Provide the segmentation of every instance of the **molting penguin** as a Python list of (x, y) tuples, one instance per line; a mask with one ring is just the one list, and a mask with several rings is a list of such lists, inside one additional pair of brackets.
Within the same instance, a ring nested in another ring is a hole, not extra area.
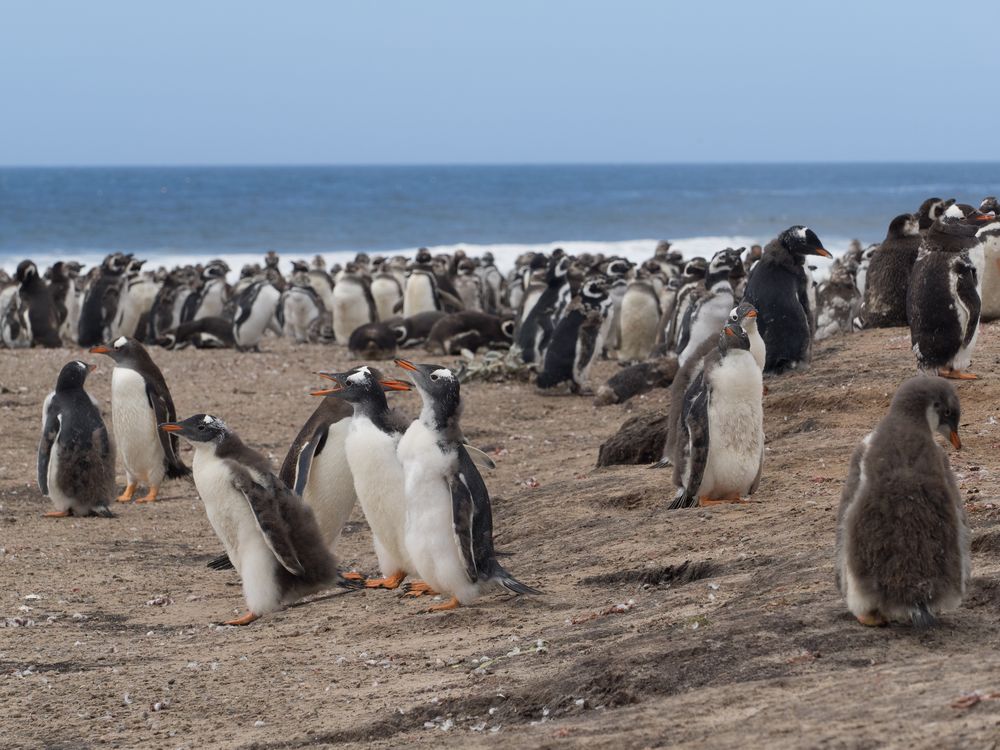
[(295, 272), (289, 285), (282, 294), (276, 314), (285, 336), (293, 338), (299, 344), (309, 343), (314, 336), (313, 328), (324, 312), (323, 302), (309, 282), (308, 268), (304, 262), (294, 264)]
[(403, 317), (407, 318), (420, 313), (442, 309), (438, 288), (438, 279), (432, 264), (432, 258), (430, 252), (425, 248), (421, 248), (416, 255), (414, 262), (408, 272), (405, 285), (402, 310)]
[(704, 341), (716, 339), (719, 331), (726, 322), (735, 303), (731, 277), (735, 269), (742, 269), (741, 255), (742, 249), (737, 250), (728, 247), (714, 255), (708, 266), (704, 280), (705, 292), (696, 297), (688, 308), (681, 325), (677, 346), (678, 360), (681, 367), (700, 348)]
[(24, 260), (18, 266), (14, 277), (19, 285), (19, 292), (22, 303), (27, 312), (33, 343), (46, 348), (58, 348), (63, 345), (59, 334), (60, 321), (59, 314), (47, 285), (40, 275), (36, 266), (31, 260)]
[(935, 197), (926, 199), (922, 204), (917, 211), (919, 223), (919, 228), (922, 233), (927, 231), (943, 214), (948, 208), (956, 202), (954, 198), (945, 200)]
[(372, 277), (370, 288), (371, 295), (376, 309), (377, 321), (384, 322), (390, 320), (395, 316), (397, 307), (401, 305), (403, 294), (403, 289), (396, 275), (392, 272), (388, 262), (384, 261), (376, 267), (376, 271)]
[(454, 280), (455, 289), (466, 311), (483, 311), (483, 281), (476, 272), (475, 265), (471, 259), (465, 258), (457, 264), (457, 274)]
[(976, 236), (977, 227), (965, 220), (964, 212), (952, 205), (931, 227), (924, 236), (913, 270), (908, 293), (907, 311), (910, 324), (911, 344), (920, 370), (955, 379), (976, 379), (975, 375), (964, 371), (969, 367), (978, 334), (981, 301), (977, 288), (977, 273), (968, 252), (980, 243)]
[(895, 620), (923, 626), (934, 624), (936, 614), (960, 606), (970, 574), (969, 532), (958, 485), (944, 450), (934, 442), (934, 432), (942, 433), (957, 449), (962, 446), (958, 434), (961, 404), (952, 386), (939, 378), (915, 377), (905, 382), (894, 395), (888, 415), (865, 437), (852, 456), (838, 514), (836, 570), (838, 585), (849, 609), (863, 625), (876, 626)]
[(370, 527), (382, 578), (366, 580), (365, 587), (396, 589), (413, 569), (404, 541), (406, 505), (403, 470), (395, 451), (405, 428), (390, 410), (385, 395), (384, 390), (410, 390), (410, 384), (401, 381), (384, 378), (381, 373), (365, 365), (343, 373), (319, 373), (334, 382), (334, 386), (313, 393), (318, 396), (330, 396), (343, 399), (352, 405), (354, 414), (345, 440), (345, 450), (357, 497)]
[(151, 311), (159, 291), (160, 284), (153, 279), (151, 274), (143, 274), (141, 270), (145, 260), (131, 259), (128, 266), (122, 286), (118, 307), (110, 330), (111, 334), (109, 338), (117, 338), (124, 335), (153, 341), (148, 332)]
[(629, 283), (622, 301), (620, 312), (620, 343), (618, 355), (619, 361), (624, 364), (644, 360), (649, 357), (656, 342), (658, 325), (661, 314), (660, 299), (656, 278), (645, 271), (640, 271), (635, 279)]
[(811, 280), (804, 267), (806, 255), (831, 256), (813, 231), (803, 226), (793, 226), (767, 244), (761, 260), (754, 266), (746, 287), (744, 299), (754, 305), (758, 313), (758, 323), (766, 348), (765, 373), (778, 374), (810, 364), (815, 314), (809, 303)]
[(493, 314), (500, 314), (503, 309), (506, 290), (506, 281), (501, 273), (496, 267), (493, 253), (487, 252), (482, 256), (480, 265), (477, 271), (482, 281), (484, 311)]
[(97, 403), (84, 389), (85, 378), (96, 366), (73, 360), (63, 367), (58, 377), (55, 390), (48, 395), (43, 405), (42, 432), (38, 450), (37, 470), (39, 490), (52, 500), (55, 510), (43, 514), (48, 517), (100, 515), (106, 517), (114, 517), (108, 506), (114, 496), (115, 484), (115, 458), (114, 449)]
[(377, 320), (377, 312), (370, 290), (368, 279), (359, 272), (359, 268), (353, 263), (349, 263), (341, 274), (337, 277), (333, 292), (334, 305), (333, 310), (333, 326), (337, 343), (348, 346), (351, 333), (360, 326)]
[(172, 479), (190, 475), (190, 469), (179, 459), (177, 438), (157, 430), (157, 424), (176, 419), (176, 414), (171, 396), (161, 372), (141, 343), (132, 338), (120, 337), (109, 347), (101, 345), (92, 348), (90, 352), (109, 355), (115, 362), (112, 378), (112, 420), (117, 446), (122, 458), (126, 474), (127, 485), (118, 502), (131, 501), (139, 483), (144, 483), (148, 488), (148, 494), (136, 502), (155, 502), (164, 477)]
[(704, 368), (693, 380), (685, 393), (674, 453), (674, 482), (679, 489), (669, 508), (673, 509), (712, 504), (742, 502), (743, 496), (753, 494), (759, 483), (764, 459), (764, 443), (762, 397), (763, 393), (762, 373), (750, 350), (750, 338), (737, 324), (728, 323), (720, 336), (717, 350), (706, 357)]
[(901, 326), (907, 326), (906, 304), (911, 275), (921, 243), (920, 220), (916, 214), (903, 214), (894, 218), (890, 224), (886, 237), (874, 252), (869, 263), (864, 293), (864, 299), (861, 315), (865, 328), (875, 328)]
[(115, 317), (125, 273), (131, 260), (130, 256), (116, 253), (106, 256), (102, 264), (88, 283), (81, 308), (78, 330), (78, 342), (80, 346), (89, 347), (109, 338), (110, 327)]
[(612, 303), (605, 285), (600, 280), (591, 280), (584, 283), (579, 293), (575, 296), (552, 334), (550, 344), (545, 351), (543, 367), (535, 382), (539, 388), (546, 389), (568, 382), (573, 393), (589, 393), (589, 371), (594, 358), (601, 352), (606, 323)]
[(32, 341), (31, 330), (27, 312), (21, 299), (17, 285), (12, 284), (0, 288), (0, 341), (5, 347), (13, 349), (30, 347)]
[(436, 322), (428, 336), (426, 346), (427, 352), (454, 355), (461, 354), (463, 350), (474, 353), (481, 347), (509, 346), (513, 340), (514, 319), (510, 316), (503, 318), (476, 310), (467, 310), (460, 312), (447, 314)]
[(190, 294), (185, 300), (181, 314), (181, 323), (199, 319), (203, 317), (217, 317), (222, 315), (229, 297), (229, 289), (226, 277), (231, 268), (221, 259), (216, 259), (209, 262), (202, 271), (200, 276), (202, 284), (198, 290)]
[(274, 325), (275, 316), (281, 297), (281, 292), (269, 281), (256, 281), (239, 294), (236, 301), (237, 309), (233, 325), (233, 338), (238, 349), (244, 351), (250, 350), (259, 351), (259, 344), (268, 328)]
[(245, 625), (302, 597), (342, 582), (335, 561), (323, 539), (315, 518), (309, 507), (274, 474), (267, 459), (247, 446), (218, 418), (204, 414), (198, 414), (180, 422), (165, 422), (159, 426), (162, 432), (184, 437), (194, 448), (193, 476), (211, 525), (224, 546), (228, 557), (240, 575), (248, 611), (243, 616), (223, 623), (227, 625)]
[(540, 592), (516, 580), (497, 561), (493, 543), (492, 513), (489, 493), (476, 466), (465, 447), (459, 422), (462, 409), (459, 381), (451, 371), (438, 365), (417, 365), (398, 359), (395, 364), (411, 373), (424, 405), (420, 417), (410, 425), (398, 446), (398, 454), (405, 476), (406, 506), (405, 542), (416, 572), (432, 591), (451, 596), (448, 602), (431, 607), (429, 611), (454, 609), (461, 604), (469, 604), (488, 591), (501, 588), (516, 594), (536, 594)]

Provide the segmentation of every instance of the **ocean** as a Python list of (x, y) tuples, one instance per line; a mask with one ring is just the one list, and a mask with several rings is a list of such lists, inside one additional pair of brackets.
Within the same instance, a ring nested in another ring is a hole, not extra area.
[(832, 252), (842, 251), (853, 237), (867, 244), (881, 239), (892, 216), (915, 209), (931, 195), (977, 204), (985, 195), (1000, 193), (1000, 163), (940, 164), (879, 164), (280, 167), (0, 168), (0, 265), (10, 271), (25, 257), (43, 266), (57, 259), (75, 259), (90, 264), (112, 251), (131, 252), (150, 261), (148, 267), (224, 257), (234, 270), (274, 248), (286, 262), (322, 252), (330, 262), (342, 262), (360, 251), (375, 253), (412, 252), (414, 248), (492, 250), (503, 268), (524, 250), (564, 246), (569, 252), (598, 251), (642, 259), (649, 256), (658, 239), (669, 239), (687, 255), (708, 255), (724, 247), (763, 243), (791, 224), (808, 224)]

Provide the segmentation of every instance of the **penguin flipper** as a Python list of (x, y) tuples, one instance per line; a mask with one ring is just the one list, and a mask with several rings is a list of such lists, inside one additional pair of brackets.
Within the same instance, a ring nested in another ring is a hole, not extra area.
[(466, 568), (466, 573), (470, 581), (474, 582), (478, 580), (478, 572), (476, 557), (474, 529), (474, 501), (466, 480), (466, 476), (461, 467), (450, 479), (449, 484), (452, 498), (453, 528)]
[(51, 409), (51, 403), (54, 396), (54, 391), (46, 399), (43, 406), (43, 427), (38, 449), (37, 466), (37, 479), (40, 491), (45, 496), (49, 495), (48, 481), (48, 471), (52, 447), (58, 435), (60, 424), (56, 410)]
[(976, 332), (979, 322), (981, 310), (981, 298), (977, 289), (977, 274), (975, 266), (971, 263), (963, 260), (955, 264), (955, 270), (958, 276), (957, 283), (957, 295), (968, 311), (968, 321), (966, 329), (963, 333), (963, 346), (969, 346)]
[(684, 418), (688, 439), (686, 450), (687, 461), (684, 476), (683, 488), (689, 499), (697, 498), (706, 467), (709, 450), (710, 438), (708, 427), (708, 413), (710, 401), (710, 392), (706, 382), (704, 387), (693, 400)]
[(496, 468), (496, 465), (492, 458), (487, 454), (479, 449), (467, 443), (463, 443), (464, 447), (471, 459), (477, 466), (491, 470)]
[(325, 446), (328, 435), (328, 426), (324, 425), (316, 430), (307, 443), (303, 445), (299, 453), (298, 460), (296, 464), (293, 491), (301, 498), (307, 483), (312, 462), (322, 451)]
[[(157, 388), (153, 381), (147, 379), (146, 384), (147, 399), (154, 412), (156, 424), (173, 421), (176, 417), (172, 402), (169, 397), (169, 393), (165, 391), (165, 384), (163, 389)], [(189, 475), (191, 470), (182, 462), (177, 454), (177, 440), (174, 434), (157, 430), (158, 435), (165, 458), (168, 478), (178, 478)]]
[(209, 561), (205, 566), (214, 570), (224, 570), (233, 569), (234, 567), (227, 553), (224, 553), (216, 557)]
[(233, 484), (245, 497), (265, 542), (280, 564), (290, 573), (297, 576), (304, 576), (305, 570), (296, 553), (290, 530), (282, 515), (278, 494), (291, 491), (273, 477), (265, 478), (266, 485), (256, 481), (247, 470), (231, 459), (228, 463), (233, 475)]

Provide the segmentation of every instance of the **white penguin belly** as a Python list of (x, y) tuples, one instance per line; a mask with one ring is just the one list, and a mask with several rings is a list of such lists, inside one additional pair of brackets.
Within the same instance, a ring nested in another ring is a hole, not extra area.
[(58, 470), (60, 462), (60, 447), (57, 436), (56, 440), (53, 444), (51, 449), (47, 473), (48, 495), (52, 502), (56, 510), (61, 512), (69, 510), (76, 505), (74, 499), (64, 493), (57, 483)]
[(244, 495), (234, 487), (231, 472), (224, 462), (216, 458), (209, 448), (196, 448), (193, 463), (193, 476), (197, 490), (202, 499), (210, 524), (223, 545), (230, 560), (241, 577), (244, 595), (249, 611), (259, 615), (275, 611), (281, 607), (282, 597), (277, 577), (279, 563), (265, 541), (251, 509)]
[(704, 341), (718, 337), (729, 318), (730, 312), (734, 306), (734, 301), (731, 293), (715, 293), (709, 298), (696, 310), (686, 346), (679, 356), (678, 363), (682, 367)]
[(335, 547), (343, 527), (352, 512), (356, 499), (356, 492), (345, 450), (345, 441), (350, 429), (351, 419), (343, 419), (329, 427), (327, 440), (319, 456), (314, 457), (303, 493), (303, 500), (312, 509), (324, 540), (331, 549)]
[(627, 293), (622, 303), (621, 316), (621, 344), (618, 358), (625, 361), (643, 360), (649, 357), (656, 340), (659, 316), (657, 310), (656, 300), (651, 294), (644, 292)]
[(336, 340), (338, 344), (347, 345), (350, 335), (360, 326), (370, 322), (370, 315), (369, 306), (362, 287), (357, 284), (342, 280), (334, 289), (333, 327)]
[(982, 276), (981, 295), (982, 301), (981, 316), (983, 320), (992, 320), (1000, 318), (1000, 237), (990, 237), (983, 240), (982, 244), (985, 263)]
[[(958, 319), (960, 334), (963, 342), (950, 364), (953, 369), (960, 370), (966, 370), (971, 364), (972, 355), (976, 345), (979, 331), (979, 319), (972, 320), (970, 310), (962, 300), (957, 290), (958, 278), (955, 273), (951, 273), (949, 279), (952, 304)], [(970, 326), (974, 326), (974, 332), (968, 344), (963, 343)]]
[(698, 494), (712, 498), (722, 498), (738, 494), (742, 496), (748, 494), (760, 468), (764, 446), (761, 374), (752, 356), (747, 352), (741, 355), (730, 354), (725, 362), (712, 373), (712, 398), (708, 409), (709, 431), (709, 449), (704, 474)]
[(408, 317), (422, 312), (435, 311), (437, 307), (433, 288), (430, 280), (424, 273), (416, 273), (407, 280), (404, 297), (403, 316)]
[(468, 579), (464, 560), (454, 529), (452, 498), (447, 478), (453, 468), (456, 455), (443, 453), (437, 443), (435, 435), (420, 422), (414, 422), (400, 441), (399, 454), (405, 477), (406, 503), (405, 542), (417, 575), (437, 592), (456, 596), (463, 605), (469, 603), (479, 596), (479, 586)]
[(294, 337), (297, 343), (307, 343), (309, 327), (313, 321), (319, 314), (319, 309), (313, 300), (307, 293), (292, 289), (288, 294), (284, 304), (285, 328), (284, 332), (286, 336)]
[(372, 281), (371, 288), (371, 293), (374, 300), (379, 321), (387, 321), (395, 315), (394, 308), (399, 299), (399, 293), (398, 288), (392, 279), (382, 278), (377, 278)]
[(122, 460), (129, 483), (140, 481), (152, 486), (158, 486), (162, 483), (165, 471), (164, 463), (165, 457), (157, 430), (155, 414), (149, 402), (144, 378), (134, 370), (115, 366), (112, 375), (112, 420), (117, 448)]
[(273, 318), (280, 298), (280, 292), (268, 283), (259, 292), (253, 303), (249, 317), (243, 324), (234, 327), (234, 337), (237, 345), (241, 347), (252, 347), (258, 345)]
[(406, 505), (403, 470), (396, 455), (396, 439), (380, 430), (366, 417), (356, 415), (351, 421), (351, 427), (345, 443), (345, 450), (353, 479), (357, 497), (372, 533), (380, 568), (385, 577), (401, 571), (408, 572), (413, 569), (404, 542), (405, 511)]

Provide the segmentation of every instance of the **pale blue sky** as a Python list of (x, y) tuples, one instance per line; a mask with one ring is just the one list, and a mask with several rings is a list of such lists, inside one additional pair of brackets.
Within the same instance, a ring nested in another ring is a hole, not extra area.
[(506, 0), (502, 2), (410, 0), (256, 2), (211, 0), (152, 3), (129, 0), (29, 0), (0, 7), (0, 165), (151, 164), (313, 164), (971, 160), (993, 159), (1000, 98), (992, 94), (997, 51), (980, 29), (993, 21), (976, 3), (842, 2), (701, 2)]

